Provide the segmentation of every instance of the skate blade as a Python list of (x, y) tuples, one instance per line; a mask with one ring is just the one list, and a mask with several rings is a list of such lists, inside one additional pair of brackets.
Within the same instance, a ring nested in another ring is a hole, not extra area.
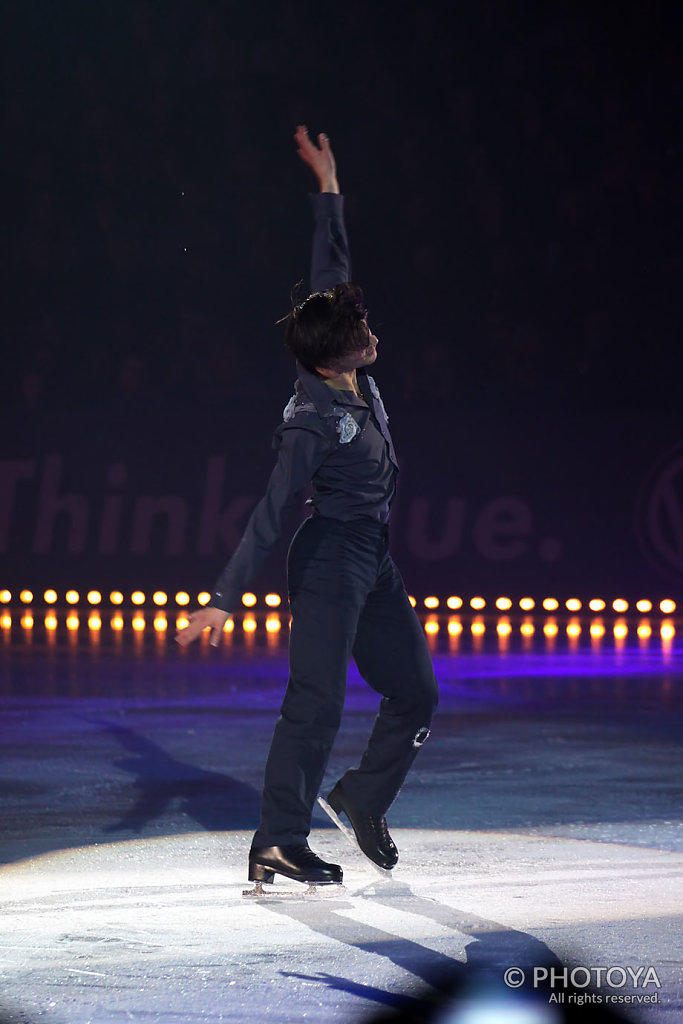
[(243, 890), (242, 896), (249, 898), (280, 899), (327, 899), (334, 898), (348, 891), (342, 883), (311, 883), (304, 891), (290, 890), (265, 890), (262, 882), (256, 882), (253, 889)]
[(365, 858), (379, 876), (385, 879), (389, 879), (393, 877), (393, 873), (391, 869), (384, 869), (371, 860), (360, 848), (353, 830), (345, 825), (330, 805), (325, 801), (323, 797), (318, 796), (317, 801), (320, 806), (349, 841)]

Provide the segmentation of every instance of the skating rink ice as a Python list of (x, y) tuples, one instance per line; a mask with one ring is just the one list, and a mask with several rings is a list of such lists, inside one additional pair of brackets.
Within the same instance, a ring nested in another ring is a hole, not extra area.
[[(672, 1022), (683, 1020), (683, 755), (682, 630), (661, 633), (661, 621), (614, 620), (570, 619), (510, 618), (502, 631), (499, 618), (431, 618), (440, 628), (429, 636), (442, 695), (433, 730), (389, 816), (401, 861), (389, 876), (376, 871), (318, 809), (310, 842), (317, 853), (344, 866), (344, 892), (304, 900), (302, 886), (277, 877), (275, 887), (293, 898), (245, 899), (247, 853), (257, 820), (261, 772), (286, 679), (286, 619), (278, 632), (244, 630), (240, 618), (219, 651), (203, 643), (182, 651), (172, 640), (174, 621), (164, 631), (151, 623), (114, 629), (103, 612), (98, 626), (58, 610), (47, 629), (41, 613), (5, 612), (2, 629), (0, 960), (2, 1021), (106, 1024), (126, 1021), (363, 1022), (456, 984), (499, 999), (518, 1000), (511, 982), (554, 970), (557, 983), (545, 988), (532, 1020), (516, 1001), (489, 1017), (451, 1013), (449, 1020), (557, 1022), (565, 1009), (549, 997), (563, 988), (562, 970), (605, 1007), (608, 994), (631, 997), (611, 1007), (629, 1021)], [(345, 717), (326, 776), (331, 786), (346, 765), (357, 762), (376, 711), (376, 698), (351, 667)]]

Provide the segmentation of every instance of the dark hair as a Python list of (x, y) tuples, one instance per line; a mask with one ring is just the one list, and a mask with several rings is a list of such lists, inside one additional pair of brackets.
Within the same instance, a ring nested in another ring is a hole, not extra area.
[(325, 368), (333, 366), (337, 361), (353, 352), (365, 349), (368, 345), (368, 332), (365, 322), (366, 310), (362, 289), (351, 283), (341, 283), (327, 291), (314, 293), (293, 309), (286, 319), (285, 345), (306, 369), (313, 372), (317, 366)]

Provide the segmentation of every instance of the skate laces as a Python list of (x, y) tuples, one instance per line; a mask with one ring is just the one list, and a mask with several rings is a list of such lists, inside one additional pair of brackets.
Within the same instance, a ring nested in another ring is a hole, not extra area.
[(324, 861), (312, 850), (307, 846), (302, 847), (301, 856), (301, 862), (311, 865), (326, 865)]
[(395, 845), (389, 832), (386, 817), (381, 817), (370, 815), (362, 815), (367, 823), (370, 831), (374, 832), (381, 844), (391, 850), (395, 849)]

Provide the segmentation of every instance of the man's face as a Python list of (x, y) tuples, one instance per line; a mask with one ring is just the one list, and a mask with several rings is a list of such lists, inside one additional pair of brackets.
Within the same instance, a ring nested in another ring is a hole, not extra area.
[(371, 331), (367, 324), (367, 316), (365, 322), (367, 334), (367, 345), (363, 348), (350, 353), (341, 359), (336, 363), (334, 368), (336, 372), (343, 373), (372, 364), (377, 359), (377, 353), (378, 339)]

